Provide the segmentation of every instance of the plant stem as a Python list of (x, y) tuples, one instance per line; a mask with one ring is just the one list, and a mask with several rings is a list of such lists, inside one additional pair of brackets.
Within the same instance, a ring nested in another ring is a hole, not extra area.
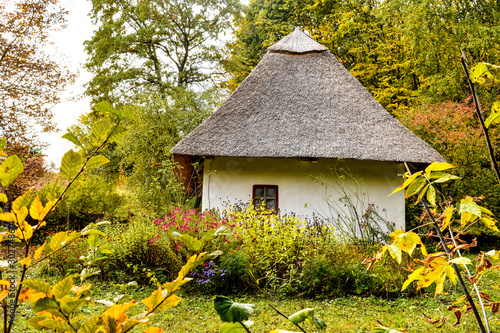
[[(488, 318), (486, 312), (485, 306), (476, 283), (472, 283), (477, 295), (482, 309), (484, 321), (485, 321), (487, 331), (490, 332), (490, 330)], [(448, 226), (448, 230), (450, 234), (452, 240), (455, 247), (457, 247), (457, 244), (454, 238), (454, 236), (450, 226)], [(462, 264), (465, 269), (469, 278), (469, 281), (472, 276), (466, 264)], [(462, 256), (460, 252), (460, 250), (456, 251), (460, 258), (462, 258)]]
[(251, 332), (246, 326), (243, 322), (239, 321), (238, 324), (239, 322), (248, 333), (252, 333)]
[[(290, 319), (285, 315), (282, 313), (272, 305), (270, 304), (268, 304), (271, 308), (275, 310), (278, 314), (282, 316), (288, 320)], [(307, 333), (302, 327), (297, 324), (294, 323), (294, 325), (298, 327), (302, 332)]]
[(488, 130), (484, 122), (483, 116), (480, 107), (478, 98), (477, 93), (475, 89), (474, 84), (470, 79), (470, 77), (464, 57), (461, 57), (461, 62), (466, 75), (469, 86), (472, 93), (473, 98), (475, 106), (475, 110), (479, 120), (486, 142), (492, 168), (496, 175), (498, 181), (500, 184), (500, 172), (492, 144), (490, 139)]
[[(480, 329), (481, 333), (491, 333), (485, 330), (482, 320), (478, 312), (474, 302), (465, 284), (456, 264), (453, 263), (452, 266), (462, 289), (465, 295), (467, 300), (470, 304), (476, 320)], [(439, 238), (444, 250), (448, 257), (448, 259), (451, 259), (451, 252), (447, 246), (446, 241), (433, 215), (428, 206), (427, 201), (424, 196), (421, 201), (426, 212), (429, 218), (433, 224), (436, 232)], [(406, 162), (405, 167), (410, 175), (412, 174)]]

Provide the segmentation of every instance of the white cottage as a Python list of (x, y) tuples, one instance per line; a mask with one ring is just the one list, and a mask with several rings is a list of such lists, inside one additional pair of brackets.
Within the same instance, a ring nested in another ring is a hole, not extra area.
[[(399, 175), (404, 172), (403, 161), (418, 165), (444, 160), (437, 152), (392, 117), (325, 47), (312, 39), (298, 29), (272, 46), (258, 65), (225, 102), (202, 124), (180, 141), (172, 150), (175, 161), (179, 162), (185, 185), (193, 195), (201, 196), (203, 209), (224, 208), (227, 203), (248, 202), (252, 200), (264, 200), (268, 207), (277, 209), (282, 213), (293, 213), (309, 218), (314, 213), (326, 213), (329, 209), (325, 196), (330, 195), (334, 201), (339, 192), (325, 186), (316, 178), (323, 177), (335, 185), (339, 177), (333, 172), (341, 159), (343, 166), (360, 182), (371, 203), (386, 211), (388, 220), (404, 228), (405, 201), (403, 192), (388, 196), (403, 181)], [(346, 181), (345, 185), (355, 190), (354, 183)]]

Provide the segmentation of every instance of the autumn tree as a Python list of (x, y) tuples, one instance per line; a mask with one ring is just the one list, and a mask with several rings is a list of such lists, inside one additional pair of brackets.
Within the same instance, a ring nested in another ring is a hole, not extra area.
[(117, 102), (129, 102), (139, 95), (146, 93), (165, 97), (169, 95), (172, 87), (188, 87), (197, 83), (203, 83), (218, 74), (217, 69), (222, 50), (219, 40), (231, 25), (231, 17), (238, 9), (236, 0), (92, 0), (91, 16), (94, 23), (99, 26), (91, 40), (86, 42), (86, 51), (90, 55), (85, 67), (94, 74), (92, 79), (88, 84), (86, 93), (95, 100), (111, 100)]
[(474, 2), (462, 0), (425, 0), (419, 1), (397, 0), (308, 0), (304, 1), (290, 0), (254, 0), (244, 10), (245, 15), (239, 18), (235, 40), (231, 46), (232, 50), (231, 56), (226, 63), (226, 69), (232, 74), (228, 84), (231, 89), (235, 89), (262, 57), (267, 47), (288, 34), (297, 26), (301, 26), (312, 37), (326, 46), (359, 81), (364, 85), (385, 108), (392, 112), (398, 109), (408, 109), (426, 100), (458, 102), (469, 94), (460, 63), (460, 56), (463, 51), (473, 63), (480, 61), (495, 63), (500, 61), (500, 27), (497, 23), (500, 16), (500, 9), (496, 1), (480, 0)]
[(31, 149), (43, 146), (38, 139), (40, 130), (45, 132), (56, 130), (52, 117), (51, 107), (60, 101), (60, 93), (63, 88), (74, 79), (74, 75), (51, 57), (46, 51), (46, 47), (49, 43), (48, 36), (50, 32), (64, 28), (66, 11), (57, 6), (58, 0), (14, 0), (0, 3), (0, 134), (6, 136), (8, 145), (6, 150), (27, 156)]

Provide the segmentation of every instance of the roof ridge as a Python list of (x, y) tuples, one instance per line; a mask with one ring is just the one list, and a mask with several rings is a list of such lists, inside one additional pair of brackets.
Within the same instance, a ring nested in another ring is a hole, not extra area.
[(313, 52), (321, 52), (329, 50), (323, 45), (322, 45), (310, 37), (302, 31), (300, 27), (296, 27), (293, 33), (289, 34), (273, 45), (268, 48), (268, 52), (284, 53), (288, 53), (301, 54)]

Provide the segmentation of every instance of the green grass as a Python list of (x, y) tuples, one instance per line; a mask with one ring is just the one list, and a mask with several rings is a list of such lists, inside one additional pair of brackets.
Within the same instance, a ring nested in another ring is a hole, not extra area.
[[(445, 332), (477, 332), (477, 326), (471, 313), (462, 318), (462, 325), (453, 326), (456, 317), (445, 308), (456, 295), (446, 295), (435, 298), (425, 295), (421, 295), (410, 299), (404, 298), (389, 300), (372, 297), (351, 297), (328, 300), (296, 299), (276, 299), (256, 296), (232, 297), (233, 301), (243, 303), (252, 303), (256, 305), (255, 315), (251, 319), (255, 322), (251, 328), (251, 332), (268, 332), (272, 329), (280, 329), (295, 331), (294, 326), (284, 318), (279, 316), (268, 306), (271, 304), (276, 307), (284, 314), (289, 315), (304, 308), (315, 308), (318, 316), (329, 326), (325, 332), (369, 332), (371, 327), (379, 320), (387, 326), (407, 332), (435, 332), (439, 329), (426, 322), (423, 317), (423, 313), (437, 320), (442, 314), (449, 317), (440, 331)], [(154, 314), (151, 318), (151, 322), (154, 326), (162, 328), (167, 332), (191, 332), (216, 333), (222, 324), (212, 305), (212, 296), (181, 295), (184, 300), (176, 307), (168, 310), (163, 313)], [(95, 300), (105, 299), (111, 300), (119, 294), (119, 288), (103, 285), (94, 286), (93, 293)], [(33, 315), (29, 305), (23, 307), (14, 332), (36, 332), (27, 325), (26, 321)], [(148, 296), (153, 289), (149, 287), (136, 289), (131, 294), (132, 298), (139, 301)], [(89, 315), (103, 311), (105, 306), (97, 302), (91, 307), (84, 308), (84, 314)], [(490, 323), (491, 327), (500, 327), (499, 316), (493, 316)], [(140, 312), (144, 309), (141, 304), (131, 309), (130, 315)], [(309, 332), (316, 332), (312, 327), (305, 323), (304, 328)], [(140, 327), (133, 332), (143, 332), (144, 328)]]

